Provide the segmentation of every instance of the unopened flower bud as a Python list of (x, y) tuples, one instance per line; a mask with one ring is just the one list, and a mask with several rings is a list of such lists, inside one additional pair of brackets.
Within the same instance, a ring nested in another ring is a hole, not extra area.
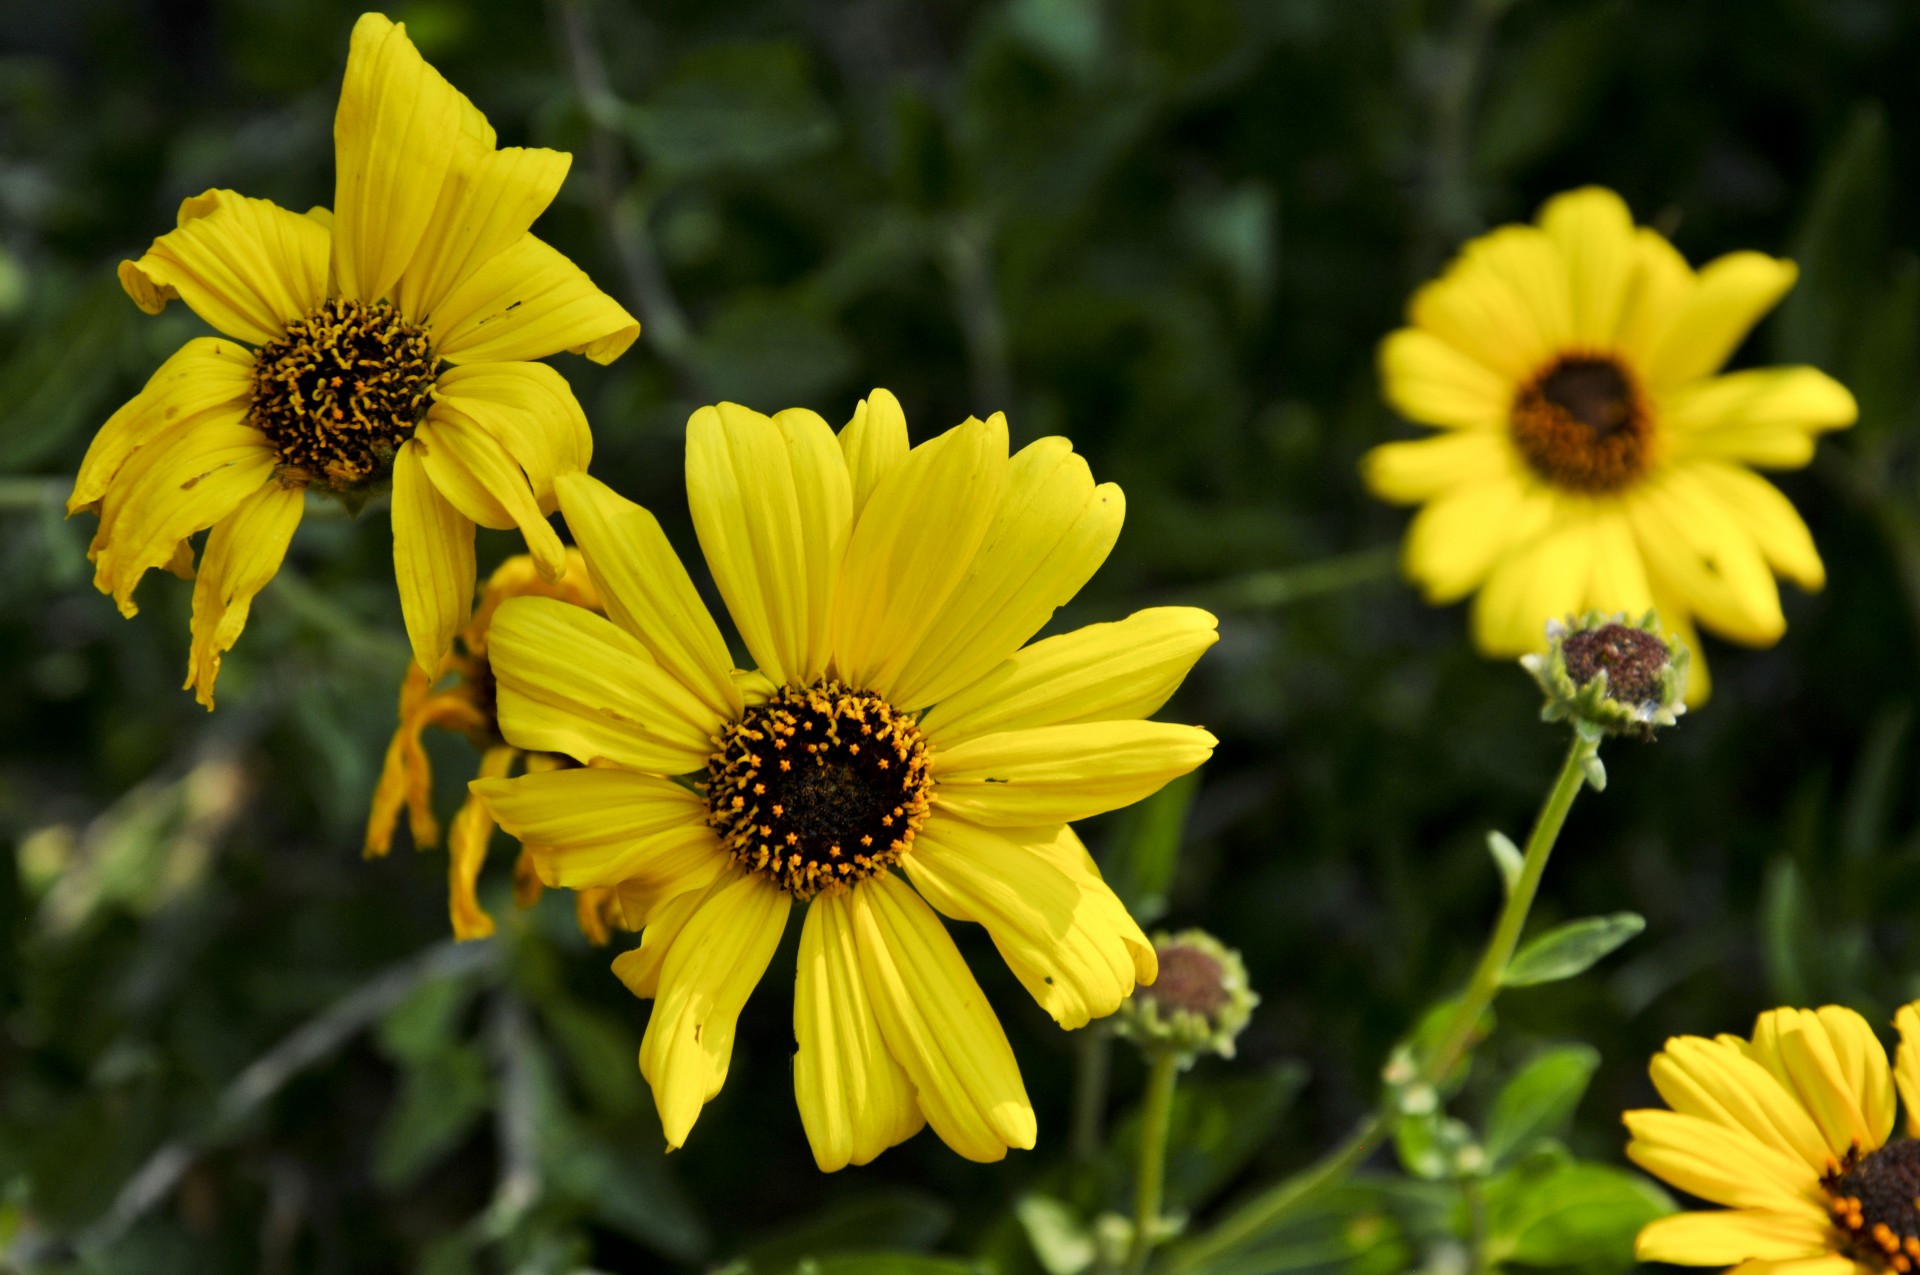
[(1672, 725), (1685, 708), (1683, 701), (1691, 652), (1673, 636), (1662, 633), (1652, 610), (1635, 623), (1622, 614), (1606, 615), (1597, 611), (1547, 624), (1549, 648), (1545, 654), (1528, 655), (1520, 661), (1548, 696), (1541, 716), (1548, 721), (1571, 720), (1584, 731), (1608, 734), (1631, 734), (1650, 739), (1656, 727)]
[(1154, 936), (1160, 971), (1154, 983), (1138, 989), (1116, 1016), (1117, 1030), (1147, 1050), (1172, 1050), (1191, 1058), (1208, 1050), (1228, 1059), (1234, 1055), (1234, 1043), (1261, 998), (1249, 988), (1242, 956), (1199, 929)]

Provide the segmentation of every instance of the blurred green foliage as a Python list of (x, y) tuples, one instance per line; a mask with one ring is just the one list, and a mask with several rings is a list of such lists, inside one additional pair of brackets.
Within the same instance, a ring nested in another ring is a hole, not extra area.
[[(898, 392), (918, 435), (1004, 408), (1018, 442), (1061, 431), (1129, 496), (1127, 534), (1065, 623), (1176, 599), (1219, 607), (1223, 638), (1169, 712), (1223, 738), (1198, 785), (1085, 832), (1143, 918), (1206, 927), (1243, 950), (1263, 1002), (1234, 1062), (1205, 1061), (1181, 1086), (1168, 1198), (1201, 1229), (1236, 1197), (1311, 1160), (1372, 1103), (1394, 1041), (1464, 977), (1502, 889), (1485, 849), (1490, 830), (1520, 835), (1561, 751), (1524, 675), (1471, 653), (1460, 608), (1431, 611), (1389, 575), (1403, 515), (1368, 501), (1354, 475), (1363, 448), (1407, 432), (1379, 405), (1371, 358), (1409, 291), (1465, 236), (1589, 180), (1612, 185), (1695, 260), (1743, 246), (1795, 256), (1801, 285), (1740, 358), (1817, 362), (1858, 391), (1862, 422), (1784, 482), (1827, 556), (1827, 592), (1786, 598), (1790, 632), (1771, 652), (1713, 647), (1716, 699), (1653, 746), (1611, 745), (1608, 792), (1584, 796), (1549, 874), (1534, 932), (1592, 916), (1538, 958), (1558, 980), (1513, 990), (1450, 1107), (1402, 1122), (1398, 1147), (1207, 1270), (1619, 1269), (1633, 1228), (1667, 1204), (1621, 1164), (1619, 1110), (1653, 1101), (1644, 1062), (1669, 1033), (1742, 1031), (1761, 1007), (1842, 999), (1881, 1022), (1920, 988), (1920, 935), (1900, 903), (1920, 890), (1920, 432), (1920, 198), (1902, 143), (1920, 128), (1920, 12), (1900, 0), (929, 0), (414, 1), (392, 12), (513, 143), (572, 150), (575, 173), (540, 229), (644, 319), (641, 345), (609, 370), (562, 359), (596, 427), (595, 473), (656, 510), (689, 553), (679, 439), (690, 408), (720, 398), (844, 417), (873, 384)], [(359, 859), (359, 833), (404, 663), (384, 509), (311, 515), (227, 665), (214, 717), (182, 694), (189, 590), (155, 578), (130, 623), (89, 587), (88, 520), (62, 521), (59, 503), (92, 431), (198, 323), (137, 313), (111, 269), (169, 226), (180, 198), (219, 184), (302, 208), (331, 199), (330, 117), (355, 7), (330, 0), (76, 0), (0, 11), (0, 840), (0, 1187), (0, 1266), (150, 1272), (573, 1271), (1080, 1272), (1100, 1253), (1100, 1213), (1124, 1206), (1138, 1061), (1054, 1030), (975, 932), (959, 936), (1013, 1039), (1042, 1119), (1039, 1151), (976, 1167), (925, 1134), (864, 1169), (818, 1175), (792, 1106), (787, 978), (771, 976), (747, 1010), (727, 1088), (670, 1158), (633, 1062), (645, 1014), (576, 935), (564, 897), (514, 915), (500, 846), (485, 884), (503, 933), (485, 945), (447, 946), (442, 858)], [(1111, 1089), (1090, 1093), (1094, 1138), (1071, 1138), (1074, 1074), (1101, 1056)], [(475, 763), (462, 740), (432, 741), (444, 812)]]

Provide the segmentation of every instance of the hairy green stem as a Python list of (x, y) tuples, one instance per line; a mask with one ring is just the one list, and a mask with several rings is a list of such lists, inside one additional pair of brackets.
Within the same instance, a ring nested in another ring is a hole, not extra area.
[(1163, 1198), (1166, 1145), (1172, 1105), (1181, 1059), (1177, 1051), (1162, 1048), (1153, 1055), (1139, 1137), (1133, 1232), (1127, 1266), (1128, 1275), (1139, 1275), (1144, 1269), (1157, 1237)]

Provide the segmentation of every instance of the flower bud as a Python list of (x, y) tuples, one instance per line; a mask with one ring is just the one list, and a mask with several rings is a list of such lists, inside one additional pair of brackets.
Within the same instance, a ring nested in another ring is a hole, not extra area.
[(1154, 939), (1160, 969), (1154, 983), (1139, 988), (1116, 1015), (1116, 1030), (1148, 1051), (1172, 1050), (1191, 1059), (1208, 1050), (1228, 1059), (1234, 1055), (1234, 1043), (1261, 998), (1249, 988), (1242, 956), (1200, 929), (1192, 929), (1171, 935), (1157, 934)]
[(1521, 662), (1548, 697), (1541, 716), (1548, 721), (1572, 720), (1583, 734), (1630, 734), (1649, 740), (1657, 727), (1672, 725), (1685, 709), (1683, 701), (1690, 653), (1684, 644), (1660, 630), (1654, 611), (1634, 623), (1623, 614), (1608, 615), (1595, 611), (1548, 624), (1549, 651), (1523, 657)]

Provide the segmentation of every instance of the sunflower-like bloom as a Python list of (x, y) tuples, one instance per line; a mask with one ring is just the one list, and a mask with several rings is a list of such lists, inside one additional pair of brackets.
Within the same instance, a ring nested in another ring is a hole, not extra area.
[[(1906, 1275), (1920, 1265), (1920, 1093), (1920, 1001), (1900, 1009), (1895, 1019), (1900, 1041), (1894, 1066), (1866, 1020), (1847, 1008), (1780, 1009), (1761, 1014), (1750, 1037), (1674, 1037), (1650, 1064), (1653, 1083), (1672, 1110), (1628, 1111), (1629, 1155), (1638, 1165), (1682, 1191), (1727, 1208), (1680, 1213), (1648, 1224), (1639, 1235), (1636, 1254), (1643, 1261), (1738, 1268), (1744, 1274)], [(1904, 1138), (1889, 1142), (1896, 1120), (1896, 1088), (1906, 1107)]]
[[(1403, 417), (1439, 429), (1440, 437), (1376, 447), (1362, 464), (1370, 489), (1388, 501), (1421, 505), (1404, 545), (1403, 569), (1433, 604), (1450, 603), (1475, 592), (1471, 626), (1477, 646), (1491, 656), (1515, 656), (1542, 650), (1547, 620), (1593, 610), (1640, 615), (1652, 608), (1698, 652), (1694, 622), (1740, 643), (1769, 646), (1785, 632), (1775, 573), (1811, 591), (1823, 587), (1825, 567), (1792, 503), (1750, 467), (1793, 469), (1810, 461), (1818, 433), (1852, 424), (1857, 408), (1847, 389), (1816, 369), (1799, 365), (1717, 374), (1750, 329), (1794, 283), (1795, 265), (1753, 252), (1729, 253), (1696, 272), (1658, 232), (1635, 227), (1625, 204), (1610, 191), (1588, 188), (1549, 200), (1535, 225), (1509, 225), (1471, 242), (1443, 275), (1414, 294), (1405, 327), (1389, 335), (1379, 353), (1385, 396)], [(1702, 702), (1708, 691), (1704, 661), (1696, 660), (1688, 701)]]
[(584, 415), (560, 374), (534, 360), (568, 349), (608, 363), (635, 340), (639, 325), (571, 262), (528, 231), (559, 190), (571, 157), (544, 149), (499, 149), (485, 117), (421, 58), (401, 27), (370, 13), (356, 23), (335, 124), (337, 179), (334, 208), (298, 213), (227, 190), (209, 190), (182, 203), (176, 228), (118, 271), (123, 288), (149, 314), (178, 298), (222, 335), (189, 341), (99, 431), (84, 460), (67, 508), (100, 517), (90, 551), (96, 582), (131, 617), (135, 585), (155, 566), (194, 577), (191, 536), (209, 527), (194, 592), (188, 684), (209, 709), (222, 656), (240, 636), (252, 599), (279, 568), (311, 487), (355, 505), (391, 481), (395, 564), (409, 639), (421, 668), (435, 671), (474, 600), (474, 525), (520, 529), (544, 576), (555, 580), (564, 568), (563, 548), (551, 524), (554, 475), (587, 466), (592, 443)]
[[(371, 805), (363, 853), (370, 858), (386, 856), (404, 807), (416, 850), (436, 847), (441, 831), (432, 808), (432, 769), (421, 736), (427, 726), (464, 734), (481, 756), (478, 774), (486, 779), (509, 776), (516, 767), (532, 774), (574, 765), (568, 757), (516, 748), (502, 740), (496, 716), (495, 678), (488, 662), (487, 635), (500, 603), (512, 597), (547, 597), (599, 612), (600, 604), (578, 549), (567, 549), (565, 570), (558, 582), (545, 581), (531, 557), (519, 554), (503, 562), (488, 579), (470, 622), (461, 630), (437, 677), (430, 677), (416, 664), (410, 665), (400, 691), (399, 726), (389, 744)], [(460, 940), (484, 938), (495, 932), (493, 918), (479, 905), (476, 886), (496, 826), (484, 803), (470, 792), (449, 827), (449, 911), (453, 933)], [(614, 890), (588, 887), (576, 892), (576, 914), (582, 932), (597, 946), (609, 942), (611, 927), (625, 928)], [(514, 898), (519, 907), (531, 907), (544, 891), (529, 851), (523, 848), (514, 868)]]
[(569, 755), (587, 767), (474, 783), (502, 825), (528, 845), (549, 885), (614, 887), (643, 941), (613, 964), (634, 994), (655, 999), (639, 1057), (670, 1147), (678, 1147), (726, 1078), (738, 1014), (767, 969), (796, 901), (804, 905), (793, 1016), (795, 1090), (803, 1125), (822, 1170), (865, 1162), (929, 1124), (960, 1155), (987, 1162), (1035, 1142), (1035, 1115), (1002, 1027), (938, 916), (981, 923), (1023, 986), (1066, 1029), (1110, 1013), (1157, 970), (1153, 947), (1102, 878), (1068, 822), (1129, 804), (1204, 762), (1216, 741), (1201, 728), (1148, 721), (1216, 637), (1214, 617), (1192, 608), (1157, 608), (1025, 645), (1105, 560), (1121, 528), (1124, 501), (1060, 438), (1041, 439), (1009, 458), (1005, 419), (971, 420), (912, 449), (895, 399), (876, 390), (838, 435), (810, 410), (766, 416), (729, 404), (699, 410), (689, 423), (686, 466), (692, 522), (720, 595), (757, 670), (736, 671), (724, 637), (653, 516), (582, 474), (558, 480), (560, 507), (586, 559), (607, 616), (542, 598), (504, 602), (489, 638), (504, 737), (520, 747)]

